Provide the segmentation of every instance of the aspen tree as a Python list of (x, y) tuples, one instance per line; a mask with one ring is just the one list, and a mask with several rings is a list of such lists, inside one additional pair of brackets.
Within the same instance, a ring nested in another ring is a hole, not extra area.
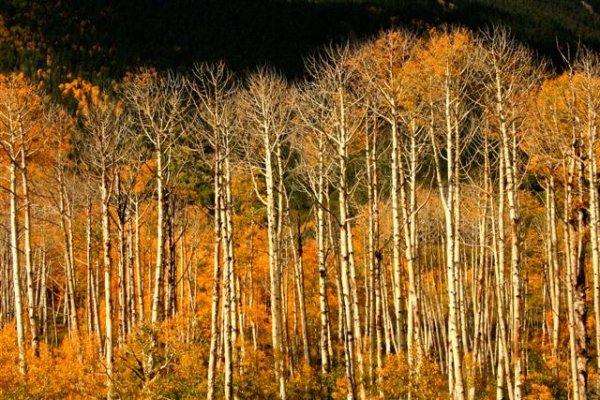
[[(350, 47), (347, 45), (336, 48), (327, 48), (324, 56), (319, 60), (312, 60), (309, 66), (318, 88), (311, 100), (313, 106), (325, 117), (310, 126), (326, 138), (335, 153), (335, 165), (338, 175), (337, 189), (338, 199), (338, 209), (337, 222), (339, 226), (339, 236), (341, 307), (343, 311), (344, 344), (349, 395), (352, 398), (365, 398), (362, 338), (356, 286), (356, 275), (353, 251), (353, 233), (349, 205), (350, 199), (349, 166), (349, 148), (363, 127), (363, 112), (359, 108), (360, 95), (358, 89), (352, 86), (355, 74)], [(331, 130), (327, 124), (332, 124)]]
[(123, 110), (121, 104), (109, 99), (101, 99), (98, 103), (94, 104), (83, 114), (85, 139), (81, 138), (78, 143), (81, 147), (82, 160), (86, 165), (90, 173), (97, 181), (100, 188), (101, 216), (102, 243), (104, 280), (105, 314), (105, 363), (107, 378), (107, 398), (113, 398), (115, 394), (113, 378), (114, 365), (113, 354), (112, 287), (112, 271), (113, 263), (111, 251), (110, 224), (110, 205), (114, 193), (117, 168), (127, 154), (127, 148), (129, 129), (129, 117)]
[(163, 292), (165, 259), (164, 255), (165, 247), (165, 240), (164, 229), (166, 217), (165, 212), (165, 196), (171, 177), (171, 165), (174, 149), (182, 133), (182, 125), (188, 105), (185, 98), (185, 87), (183, 79), (173, 73), (163, 74), (150, 70), (142, 70), (125, 83), (123, 91), (128, 106), (134, 114), (137, 126), (150, 142), (153, 149), (155, 158), (157, 223), (156, 228), (157, 235), (156, 258), (151, 312), (151, 320), (153, 324), (160, 322), (164, 316)]
[(428, 123), (428, 130), (432, 148), (436, 182), (444, 212), (445, 230), (445, 259), (447, 276), (448, 308), (448, 317), (449, 363), (450, 367), (448, 373), (450, 390), (453, 399), (460, 400), (465, 398), (464, 380), (462, 363), (464, 343), (461, 343), (459, 299), (458, 226), (459, 209), (457, 203), (461, 167), (461, 154), (465, 147), (465, 142), (459, 143), (459, 133), (463, 131), (465, 122), (469, 116), (471, 110), (467, 101), (466, 88), (469, 65), (468, 55), (472, 39), (467, 32), (459, 30), (435, 34), (425, 48), (418, 51), (419, 62), (426, 62), (420, 65), (431, 73), (429, 84), (435, 91), (428, 94), (426, 99), (428, 106), (424, 111), (424, 118)]
[(19, 144), (17, 133), (15, 129), (14, 112), (14, 96), (9, 93), (2, 98), (2, 108), (0, 116), (2, 124), (0, 134), (2, 149), (8, 160), (9, 179), (10, 215), (10, 249), (12, 268), (12, 282), (14, 298), (14, 316), (16, 324), (17, 339), (19, 362), (19, 371), (21, 375), (25, 375), (27, 371), (26, 353), (25, 344), (25, 329), (23, 319), (23, 303), (21, 295), (21, 273), (19, 241), (18, 211), (17, 196), (18, 165), (20, 156), (20, 152), (24, 151)]
[[(539, 116), (538, 132), (529, 151), (552, 167), (555, 164), (557, 187), (563, 186), (563, 223), (564, 261), (566, 268), (566, 286), (567, 314), (572, 393), (575, 399), (587, 399), (587, 334), (586, 330), (587, 318), (585, 260), (587, 241), (585, 231), (587, 229), (585, 203), (585, 171), (587, 160), (584, 140), (585, 124), (587, 110), (582, 101), (585, 96), (582, 92), (580, 84), (581, 75), (569, 63), (569, 69), (559, 77), (544, 82), (536, 100)], [(549, 208), (554, 205), (550, 201)]]
[(282, 195), (280, 182), (283, 178), (279, 165), (281, 161), (281, 147), (288, 134), (291, 115), (291, 108), (287, 100), (288, 85), (280, 76), (268, 70), (260, 70), (249, 78), (247, 90), (243, 93), (242, 106), (245, 115), (244, 126), (251, 134), (252, 141), (248, 143), (246, 152), (250, 159), (252, 179), (256, 170), (263, 176), (266, 192), (266, 199), (256, 192), (267, 209), (267, 226), (269, 257), (272, 340), (279, 399), (287, 399), (285, 368), (283, 334), (282, 273), (282, 259), (281, 238), (278, 234), (282, 229), (281, 220), (278, 216), (282, 215), (282, 203), (277, 198)]
[(295, 287), (297, 294), (297, 300), (300, 310), (300, 327), (302, 339), (302, 354), (303, 360), (306, 366), (310, 366), (310, 362), (308, 324), (306, 310), (305, 287), (304, 281), (303, 242), (300, 217), (297, 215), (296, 229), (293, 228), (294, 225), (291, 220), (290, 209), (290, 196), (286, 196), (286, 206), (287, 222), (289, 234), (289, 240), (292, 253), (294, 272), (294, 277)]
[[(494, 122), (492, 129), (497, 132), (500, 151), (506, 184), (506, 194), (510, 224), (510, 268), (512, 292), (511, 301), (512, 319), (511, 323), (512, 345), (512, 363), (514, 371), (514, 386), (512, 390), (515, 400), (522, 399), (523, 393), (524, 367), (521, 348), (523, 327), (522, 304), (522, 252), (519, 203), (519, 185), (522, 167), (518, 163), (524, 131), (524, 101), (537, 82), (540, 76), (539, 69), (527, 50), (513, 42), (506, 31), (498, 29), (489, 34), (486, 45), (487, 50), (483, 68), (488, 77), (486, 90), (489, 95), (485, 105)], [(499, 192), (498, 196), (504, 196), (504, 192)]]
[(215, 65), (204, 64), (197, 66), (194, 72), (195, 78), (191, 85), (191, 89), (196, 98), (195, 108), (196, 112), (196, 127), (198, 134), (197, 147), (200, 152), (205, 146), (201, 143), (206, 142), (213, 154), (212, 164), (214, 184), (214, 256), (213, 289), (211, 323), (211, 343), (209, 361), (207, 399), (214, 398), (214, 381), (217, 341), (219, 336), (218, 327), (218, 307), (221, 296), (220, 291), (221, 260), (219, 255), (223, 254), (223, 297), (225, 328), (224, 334), (225, 348), (225, 398), (232, 398), (235, 392), (233, 378), (236, 340), (236, 322), (238, 318), (236, 290), (236, 278), (233, 227), (233, 204), (231, 184), (231, 160), (236, 147), (234, 111), (237, 84), (233, 76), (226, 68), (224, 64), (220, 63)]
[[(11, 213), (11, 244), (13, 253), (13, 279), (16, 270), (20, 268), (18, 256), (14, 252), (20, 252), (17, 236), (19, 232), (19, 212), (18, 197), (22, 198), (23, 221), (22, 228), (27, 308), (27, 315), (30, 334), (31, 346), (34, 356), (39, 356), (39, 341), (38, 318), (35, 305), (34, 268), (32, 258), (32, 234), (30, 182), (30, 160), (44, 146), (43, 128), (45, 107), (41, 96), (22, 74), (10, 74), (1, 78), (0, 91), (2, 98), (0, 106), (0, 148), (7, 156), (9, 163), (11, 210), (14, 202), (15, 214)], [(19, 196), (17, 192), (18, 186), (12, 187), (13, 179), (18, 179), (19, 172), (21, 179), (21, 192)], [(20, 370), (25, 372), (25, 362), (24, 355), (20, 356)], [(15, 297), (15, 307), (22, 303), (21, 296), (19, 292), (19, 302)], [(18, 282), (12, 284), (20, 287)], [(22, 317), (17, 315), (17, 320)], [(12, 239), (13, 233), (16, 239)], [(26, 340), (18, 334), (21, 339)]]
[(311, 127), (319, 123), (321, 116), (319, 108), (311, 107), (312, 91), (318, 89), (309, 84), (301, 88), (297, 108), (297, 112), (305, 129), (300, 130), (302, 139), (294, 142), (294, 146), (300, 157), (300, 161), (296, 169), (297, 180), (302, 189), (311, 196), (313, 203), (313, 210), (315, 221), (315, 231), (317, 251), (317, 264), (319, 280), (319, 347), (321, 366), (321, 371), (324, 375), (330, 371), (332, 361), (330, 355), (330, 344), (328, 340), (329, 324), (329, 309), (327, 295), (327, 280), (328, 276), (326, 224), (325, 213), (330, 212), (325, 203), (325, 194), (332, 180), (332, 165), (330, 161), (331, 153), (326, 143), (326, 137)]
[[(600, 91), (600, 60), (597, 54), (587, 49), (582, 49), (576, 64), (576, 71), (581, 75), (580, 98), (582, 103), (581, 118), (581, 128), (584, 133), (585, 150), (586, 154), (581, 156), (586, 159), (589, 200), (589, 224), (593, 280), (593, 297), (595, 326), (596, 356), (597, 368), (600, 368), (600, 241), (599, 221), (600, 215), (598, 185), (598, 169), (597, 165), (598, 141), (597, 132), (598, 128), (600, 105), (598, 98)], [(596, 382), (596, 387), (600, 389), (600, 376)]]
[(360, 56), (363, 65), (359, 72), (366, 83), (367, 87), (375, 92), (374, 112), (389, 124), (391, 140), (391, 197), (393, 230), (392, 235), (393, 257), (395, 322), (396, 330), (396, 340), (401, 349), (405, 341), (404, 331), (401, 265), (401, 257), (402, 249), (406, 254), (409, 286), (407, 318), (407, 334), (406, 341), (409, 363), (412, 368), (415, 342), (414, 327), (419, 324), (418, 317), (414, 269), (415, 271), (414, 242), (409, 236), (404, 236), (404, 250), (402, 248), (403, 232), (410, 234), (414, 228), (414, 213), (406, 208), (411, 205), (406, 199), (414, 199), (415, 182), (408, 184), (407, 172), (417, 164), (406, 164), (407, 154), (413, 154), (405, 145), (402, 132), (409, 130), (402, 112), (406, 105), (407, 85), (406, 78), (411, 75), (403, 73), (403, 69), (409, 58), (417, 40), (409, 34), (398, 31), (392, 31), (382, 35), (370, 46), (366, 47), (364, 55)]
[(145, 196), (142, 178), (142, 173), (145, 163), (149, 157), (147, 149), (139, 136), (130, 136), (128, 143), (128, 148), (130, 152), (122, 164), (119, 179), (121, 187), (120, 192), (121, 199), (117, 203), (118, 216), (117, 221), (120, 225), (122, 238), (120, 243), (122, 256), (124, 256), (122, 273), (123, 277), (124, 301), (123, 305), (126, 316), (127, 334), (131, 333), (136, 325), (144, 320), (144, 306), (142, 289), (143, 279), (140, 255), (140, 224), (139, 205)]
[[(381, 318), (381, 292), (380, 285), (381, 263), (380, 224), (378, 166), (378, 138), (377, 125), (373, 122), (373, 127), (367, 125), (365, 152), (367, 175), (369, 236), (368, 241), (368, 261), (370, 269), (370, 276), (367, 296), (371, 307), (367, 324), (370, 331), (370, 346), (369, 377), (373, 382), (375, 373), (374, 369), (375, 363), (378, 368), (382, 368), (381, 339), (381, 332), (378, 328)], [(381, 379), (377, 379), (378, 394), (383, 398), (383, 383)]]

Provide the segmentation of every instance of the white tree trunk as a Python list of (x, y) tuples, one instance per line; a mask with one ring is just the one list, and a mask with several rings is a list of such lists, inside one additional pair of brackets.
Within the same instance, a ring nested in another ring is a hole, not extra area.
[(16, 325), (19, 362), (19, 372), (25, 376), (27, 369), (25, 343), (25, 335), (23, 319), (23, 310), (21, 293), (20, 270), (19, 255), (18, 232), (17, 197), (17, 168), (16, 161), (12, 160), (10, 167), (10, 225), (11, 251), (13, 279), (14, 303), (14, 309)]

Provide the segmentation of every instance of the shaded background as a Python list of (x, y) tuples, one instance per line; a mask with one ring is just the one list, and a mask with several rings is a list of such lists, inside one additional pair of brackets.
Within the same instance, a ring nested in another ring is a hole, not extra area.
[(56, 90), (57, 85), (78, 76), (105, 86), (139, 66), (154, 66), (158, 68), (183, 68), (200, 61), (224, 60), (237, 72), (263, 64), (273, 65), (292, 79), (303, 75), (303, 58), (327, 43), (347, 40), (363, 40), (377, 34), (379, 30), (395, 26), (408, 27), (417, 31), (447, 23), (459, 24), (472, 28), (501, 24), (508, 26), (516, 37), (559, 65), (558, 44), (575, 46), (579, 41), (595, 48), (600, 48), (600, 8), (600, 0), (579, 1), (575, 0), (413, 0), (330, 1), (166, 0), (95, 1), (91, 0), (32, 0), (7, 0), (0, 3), (0, 67), (3, 71), (20, 70), (45, 81), (50, 90)]

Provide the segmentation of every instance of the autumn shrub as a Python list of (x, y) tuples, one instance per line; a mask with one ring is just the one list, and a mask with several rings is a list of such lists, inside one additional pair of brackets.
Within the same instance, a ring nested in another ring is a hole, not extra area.
[(406, 398), (410, 395), (412, 399), (426, 400), (443, 399), (448, 399), (447, 386), (447, 379), (441, 372), (438, 364), (426, 358), (422, 359), (420, 364), (416, 370), (411, 373), (406, 354), (395, 354), (387, 357), (385, 366), (376, 372), (383, 383), (382, 388), (386, 398)]
[(325, 399), (329, 398), (331, 390), (330, 382), (312, 367), (302, 362), (294, 372), (294, 375), (289, 378), (287, 390), (290, 397), (295, 399), (304, 400)]
[[(106, 378), (105, 368), (98, 357), (99, 345), (96, 336), (89, 336), (82, 338), (64, 339), (58, 347), (52, 349), (47, 346), (42, 346), (41, 354), (39, 359), (33, 359), (28, 376), (28, 385), (31, 395), (36, 398), (57, 398), (55, 399), (93, 397), (104, 391)], [(41, 384), (45, 382), (45, 387)]]
[(26, 385), (24, 380), (19, 373), (18, 368), (18, 361), (17, 342), (15, 333), (15, 326), (14, 321), (5, 326), (0, 332), (0, 398), (5, 399), (15, 399), (24, 397), (26, 393)]
[(118, 392), (126, 397), (135, 397), (143, 393), (154, 397), (155, 388), (163, 389), (157, 383), (163, 374), (170, 373), (177, 361), (177, 356), (172, 350), (162, 339), (157, 328), (149, 324), (142, 324), (136, 329), (122, 348), (117, 350), (115, 354), (119, 368), (115, 372), (115, 385)]
[(99, 361), (98, 354), (99, 349), (97, 338), (93, 337), (83, 339), (71, 338), (65, 338), (58, 347), (51, 347), (44, 343), (40, 343), (39, 356), (34, 356), (31, 352), (27, 352), (27, 375), (23, 378), (18, 371), (18, 356), (16, 338), (9, 330), (15, 326), (11, 324), (5, 328), (0, 336), (0, 363), (1, 367), (0, 378), (0, 399), (62, 399), (94, 397), (104, 392), (105, 376), (103, 367)]
[(160, 359), (164, 369), (157, 371), (158, 375), (154, 381), (147, 389), (152, 391), (156, 396), (166, 398), (189, 399), (206, 397), (206, 387), (208, 356), (208, 344), (202, 335), (193, 341), (186, 339), (190, 320), (185, 320), (184, 315), (180, 315), (167, 323), (163, 324), (159, 338), (160, 348)]
[(529, 373), (525, 382), (525, 387), (526, 399), (530, 400), (539, 399), (547, 400), (548, 399), (559, 399), (568, 398), (570, 387), (568, 383), (570, 376), (568, 358), (560, 359), (543, 353), (538, 350), (532, 349), (528, 354)]
[[(235, 383), (240, 399), (277, 398), (278, 389), (275, 377), (275, 372), (272, 360), (267, 352), (259, 348), (255, 350), (249, 347), (246, 351), (243, 367), (244, 369), (244, 378), (239, 380)], [(222, 388), (222, 382), (217, 382), (219, 388)]]
[(133, 333), (121, 349), (116, 350), (118, 368), (116, 372), (115, 382), (118, 392), (125, 398), (165, 398), (188, 399), (204, 397), (206, 393), (206, 383), (208, 352), (208, 344), (203, 336), (199, 336), (194, 340), (189, 340), (186, 322), (176, 319), (162, 324), (157, 328), (148, 324), (139, 326)]

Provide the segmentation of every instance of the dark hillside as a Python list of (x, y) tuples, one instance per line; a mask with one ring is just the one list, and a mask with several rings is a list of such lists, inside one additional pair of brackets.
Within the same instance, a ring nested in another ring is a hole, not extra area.
[(543, 54), (557, 60), (556, 43), (575, 43), (579, 40), (593, 47), (600, 47), (600, 17), (595, 10), (600, 8), (600, 1), (595, 0), (585, 3), (577, 1), (460, 0), (374, 1), (269, 1), (153, 0), (109, 1), (79, 0), (45, 1), (8, 0), (0, 5), (0, 67), (5, 70), (21, 70), (46, 80), (51, 88), (78, 75), (96, 83), (105, 84), (122, 76), (126, 71), (142, 65), (170, 68), (184, 67), (200, 61), (225, 59), (232, 68), (239, 71), (265, 63), (275, 66), (291, 77), (302, 76), (303, 57), (324, 44), (349, 38), (353, 40), (376, 34), (380, 29), (396, 26), (424, 29), (445, 23), (461, 24), (473, 28), (502, 24), (509, 26), (516, 36)]

